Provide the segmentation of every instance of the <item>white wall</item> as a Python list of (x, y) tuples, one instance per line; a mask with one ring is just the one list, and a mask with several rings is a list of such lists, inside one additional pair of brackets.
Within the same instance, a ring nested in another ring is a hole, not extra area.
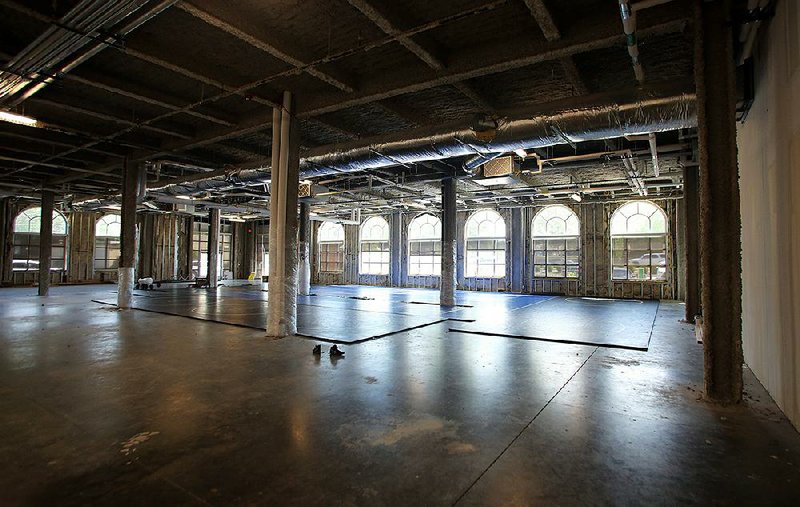
[(743, 341), (745, 360), (795, 426), (800, 429), (800, 30), (800, 1), (779, 1), (776, 17), (760, 29), (760, 42), (755, 52), (756, 94), (754, 103), (744, 123), (739, 125), (738, 137), (741, 197), (743, 259)]

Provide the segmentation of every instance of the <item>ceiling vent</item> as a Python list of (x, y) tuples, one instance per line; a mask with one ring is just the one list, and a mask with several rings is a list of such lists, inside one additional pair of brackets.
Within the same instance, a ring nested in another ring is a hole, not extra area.
[(515, 161), (513, 156), (502, 156), (486, 162), (483, 166), (483, 175), (487, 178), (511, 175), (514, 171), (515, 167)]
[(302, 198), (305, 197), (312, 197), (312, 187), (313, 183), (310, 181), (300, 181), (298, 189), (298, 197)]

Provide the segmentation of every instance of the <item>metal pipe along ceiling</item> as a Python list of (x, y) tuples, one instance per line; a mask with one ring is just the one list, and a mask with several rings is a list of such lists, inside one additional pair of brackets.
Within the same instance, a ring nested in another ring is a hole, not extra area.
[[(345, 151), (303, 158), (301, 162), (301, 177), (306, 179), (438, 160), (482, 154), (488, 158), (493, 155), (556, 145), (691, 128), (696, 126), (696, 108), (694, 95), (686, 94), (674, 97), (648, 100), (621, 106), (617, 105), (572, 111), (521, 120), (506, 121), (500, 124), (490, 141), (484, 140), (485, 136), (469, 129), (432, 135), (416, 139), (364, 146)], [(160, 189), (174, 194), (223, 189), (241, 185), (261, 185), (269, 182), (271, 178), (266, 168), (240, 171), (236, 174), (183, 184), (167, 185)]]
[(119, 35), (124, 35), (151, 17), (173, 4), (175, 1), (163, 1), (139, 18), (133, 20), (121, 28), (119, 24), (147, 4), (150, 0), (82, 0), (57, 22), (52, 24), (47, 30), (12, 59), (0, 73), (0, 102), (13, 106), (18, 104), (41, 88), (56, 75), (67, 72), (105, 47), (114, 42), (114, 35), (108, 35), (109, 31), (119, 29)]

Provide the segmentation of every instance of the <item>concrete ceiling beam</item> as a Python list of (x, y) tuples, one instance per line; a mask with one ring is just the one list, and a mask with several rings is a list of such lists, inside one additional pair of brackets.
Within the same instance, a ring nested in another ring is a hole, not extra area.
[[(355, 90), (355, 86), (340, 77), (335, 77), (329, 72), (324, 72), (316, 68), (310, 67), (306, 62), (290, 54), (285, 50), (279, 49), (275, 43), (266, 40), (264, 34), (254, 35), (240, 28), (241, 20), (236, 26), (187, 2), (181, 2), (176, 6), (185, 12), (202, 21), (293, 67), (300, 69), (304, 72), (344, 92), (351, 93)], [(222, 9), (222, 5), (217, 6)]]
[[(581, 53), (615, 46), (625, 42), (614, 22), (600, 23), (596, 20), (590, 29), (576, 31), (577, 35), (540, 45), (537, 51), (508, 55), (508, 49), (499, 52), (497, 48), (486, 48), (485, 57), (478, 60), (474, 55), (464, 55), (457, 64), (428, 79), (421, 79), (416, 75), (405, 73), (398, 78), (376, 83), (358, 90), (352, 98), (333, 100), (327, 96), (306, 101), (304, 110), (298, 112), (298, 118), (309, 118), (410, 93), (422, 91), (441, 86), (447, 86), (467, 80), (534, 65)], [(271, 111), (256, 114), (243, 119), (237, 126), (230, 128), (214, 128), (198, 133), (197, 138), (189, 142), (164, 142), (164, 149), (156, 152), (140, 151), (131, 154), (132, 159), (144, 160), (150, 157), (163, 155), (167, 150), (177, 151), (215, 143), (220, 140), (232, 138), (264, 129), (271, 124)], [(642, 23), (639, 33), (642, 38), (682, 31), (688, 22), (687, 13), (672, 11), (668, 16)], [(65, 178), (56, 183), (64, 183), (78, 178)], [(101, 169), (113, 170), (114, 166)]]
[[(554, 20), (551, 13), (543, 0), (523, 0), (531, 12), (547, 41), (552, 42), (560, 40), (562, 36), (561, 32)], [(588, 93), (588, 89), (580, 74), (579, 70), (572, 56), (565, 56), (559, 60), (567, 78), (574, 90), (576, 95), (584, 95)]]
[[(359, 11), (386, 34), (392, 37), (404, 47), (433, 70), (442, 71), (446, 66), (442, 58), (436, 55), (434, 51), (417, 42), (410, 36), (403, 34), (402, 30), (396, 28), (395, 24), (366, 0), (347, 0), (349, 4)], [(454, 85), (454, 88), (460, 92), (485, 112), (495, 113), (494, 107), (472, 87), (467, 83), (461, 82)]]

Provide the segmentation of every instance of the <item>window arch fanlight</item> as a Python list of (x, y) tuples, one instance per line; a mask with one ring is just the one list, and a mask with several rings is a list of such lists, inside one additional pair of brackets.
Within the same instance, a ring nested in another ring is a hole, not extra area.
[(390, 267), (390, 248), (389, 244), (390, 234), (389, 224), (383, 217), (369, 217), (361, 226), (360, 231), (360, 260), (359, 273), (363, 274), (380, 275), (388, 275)]
[(506, 232), (505, 223), (501, 215), (493, 210), (483, 210), (475, 212), (466, 222), (466, 264), (465, 277), (490, 277), (497, 278), (505, 276), (505, 262)]
[(343, 272), (344, 262), (344, 241), (345, 233), (342, 225), (332, 222), (323, 222), (320, 226), (317, 232), (318, 254), (318, 260), (319, 272), (335, 273), (339, 273)]
[[(34, 207), (21, 211), (14, 221), (13, 252), (12, 270), (17, 271), (38, 271), (39, 259), (39, 237), (41, 222), (41, 207)], [(66, 247), (68, 227), (66, 218), (58, 210), (53, 210), (51, 265), (51, 271), (63, 271), (66, 267)]]
[(623, 205), (615, 211), (610, 220), (610, 230), (612, 246), (612, 279), (617, 280), (665, 280), (667, 276), (667, 257), (666, 253), (667, 233), (667, 217), (663, 210), (651, 201), (631, 201)]
[(441, 276), (441, 247), (442, 225), (440, 219), (430, 214), (421, 214), (411, 221), (408, 228), (409, 256), (409, 276)]
[[(14, 233), (30, 233), (39, 234), (41, 221), (41, 208), (35, 207), (24, 210), (18, 214), (14, 222)], [(57, 210), (53, 210), (52, 221), (52, 235), (67, 235), (67, 222), (65, 217)]]
[(121, 217), (119, 214), (107, 214), (97, 220), (95, 230), (95, 243), (94, 268), (98, 270), (115, 269), (119, 267), (120, 247)]
[(543, 208), (535, 215), (532, 224), (533, 250), (534, 260), (534, 277), (549, 278), (578, 278), (580, 259), (580, 223), (576, 214), (568, 207), (564, 205), (551, 205)]

